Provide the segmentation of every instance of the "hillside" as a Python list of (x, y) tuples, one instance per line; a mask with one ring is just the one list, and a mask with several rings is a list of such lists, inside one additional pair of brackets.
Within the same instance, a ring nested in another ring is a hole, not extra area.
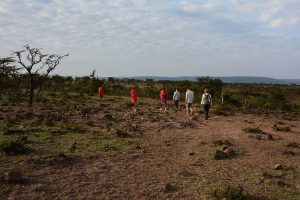
[[(243, 76), (230, 76), (226, 77), (211, 77), (219, 79), (225, 83), (254, 83), (261, 84), (259, 83), (270, 84), (300, 84), (300, 79), (277, 79), (265, 77), (261, 77)], [(128, 78), (140, 80), (152, 79), (156, 81), (159, 80), (165, 80), (176, 81), (185, 80), (192, 81), (196, 81), (198, 77), (202, 77), (200, 76), (188, 76), (170, 77), (150, 76), (137, 76), (133, 77), (128, 77)]]

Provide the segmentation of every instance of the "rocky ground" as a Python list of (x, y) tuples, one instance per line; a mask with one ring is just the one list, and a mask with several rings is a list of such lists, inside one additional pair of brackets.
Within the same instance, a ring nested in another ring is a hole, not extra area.
[(191, 116), (186, 116), (183, 104), (177, 113), (170, 107), (166, 112), (160, 111), (158, 101), (151, 99), (141, 99), (135, 108), (131, 108), (127, 98), (119, 97), (106, 97), (101, 101), (95, 97), (82, 97), (68, 100), (47, 99), (39, 103), (30, 111), (24, 107), (2, 104), (0, 108), (0, 141), (17, 141), (24, 145), (24, 152), (2, 152), (0, 159), (0, 199), (202, 199), (223, 198), (215, 192), (221, 190), (243, 188), (246, 199), (300, 199), (300, 181), (299, 177), (300, 159), (300, 121), (289, 121), (276, 118), (249, 114), (236, 114), (228, 116), (219, 116), (212, 114), (208, 120), (204, 120), (200, 111), (200, 106), (196, 104), (196, 112)]

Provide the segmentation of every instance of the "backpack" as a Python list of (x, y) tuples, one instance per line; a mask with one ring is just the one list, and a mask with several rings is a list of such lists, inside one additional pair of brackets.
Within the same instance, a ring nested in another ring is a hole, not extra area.
[(208, 94), (204, 94), (204, 98), (203, 101), (204, 105), (212, 104), (211, 103), (210, 95)]

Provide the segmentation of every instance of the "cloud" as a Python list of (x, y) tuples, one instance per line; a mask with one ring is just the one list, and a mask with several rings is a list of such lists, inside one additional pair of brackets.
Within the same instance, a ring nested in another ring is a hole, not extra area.
[[(14, 0), (1, 0), (0, 5), (0, 40), (1, 44), (0, 55), (4, 56), (14, 50), (19, 50), (25, 43), (37, 47), (41, 47), (51, 52), (64, 53), (71, 53), (66, 62), (69, 67), (59, 72), (67, 74), (71, 73), (83, 74), (87, 68), (82, 69), (82, 65), (95, 66), (103, 73), (113, 75), (129, 75), (135, 73), (151, 73), (176, 75), (180, 72), (185, 73), (185, 68), (192, 72), (199, 73), (206, 70), (212, 74), (216, 72), (239, 72), (245, 63), (252, 63), (252, 59), (261, 60), (265, 57), (271, 58), (280, 54), (288, 59), (292, 55), (299, 53), (300, 47), (298, 34), (300, 21), (299, 15), (300, 5), (297, 0), (270, 0), (266, 1), (254, 0), (249, 1), (235, 0), (194, 0), (190, 1), (182, 0), (154, 0), (150, 1), (142, 0), (132, 0), (128, 1), (118, 0), (111, 1), (101, 0), (32, 0), (28, 1)], [(254, 71), (259, 69), (259, 63), (255, 63)], [(209, 69), (204, 68), (200, 66), (209, 66)], [(233, 68), (226, 68), (229, 64)], [(271, 66), (274, 61), (270, 60)]]

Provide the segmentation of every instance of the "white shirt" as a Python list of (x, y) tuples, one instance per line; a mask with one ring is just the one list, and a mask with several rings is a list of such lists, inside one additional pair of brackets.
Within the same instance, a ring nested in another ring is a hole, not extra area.
[(202, 96), (201, 105), (204, 105), (208, 103), (206, 102), (205, 101), (207, 95), (207, 99), (210, 105), (212, 105), (212, 99), (210, 94), (208, 93), (204, 93)]
[(193, 103), (194, 95), (193, 91), (189, 90), (187, 90), (186, 94), (186, 98), (185, 99), (186, 103)]
[(174, 93), (173, 98), (173, 100), (180, 100), (180, 95), (179, 91), (176, 90)]

